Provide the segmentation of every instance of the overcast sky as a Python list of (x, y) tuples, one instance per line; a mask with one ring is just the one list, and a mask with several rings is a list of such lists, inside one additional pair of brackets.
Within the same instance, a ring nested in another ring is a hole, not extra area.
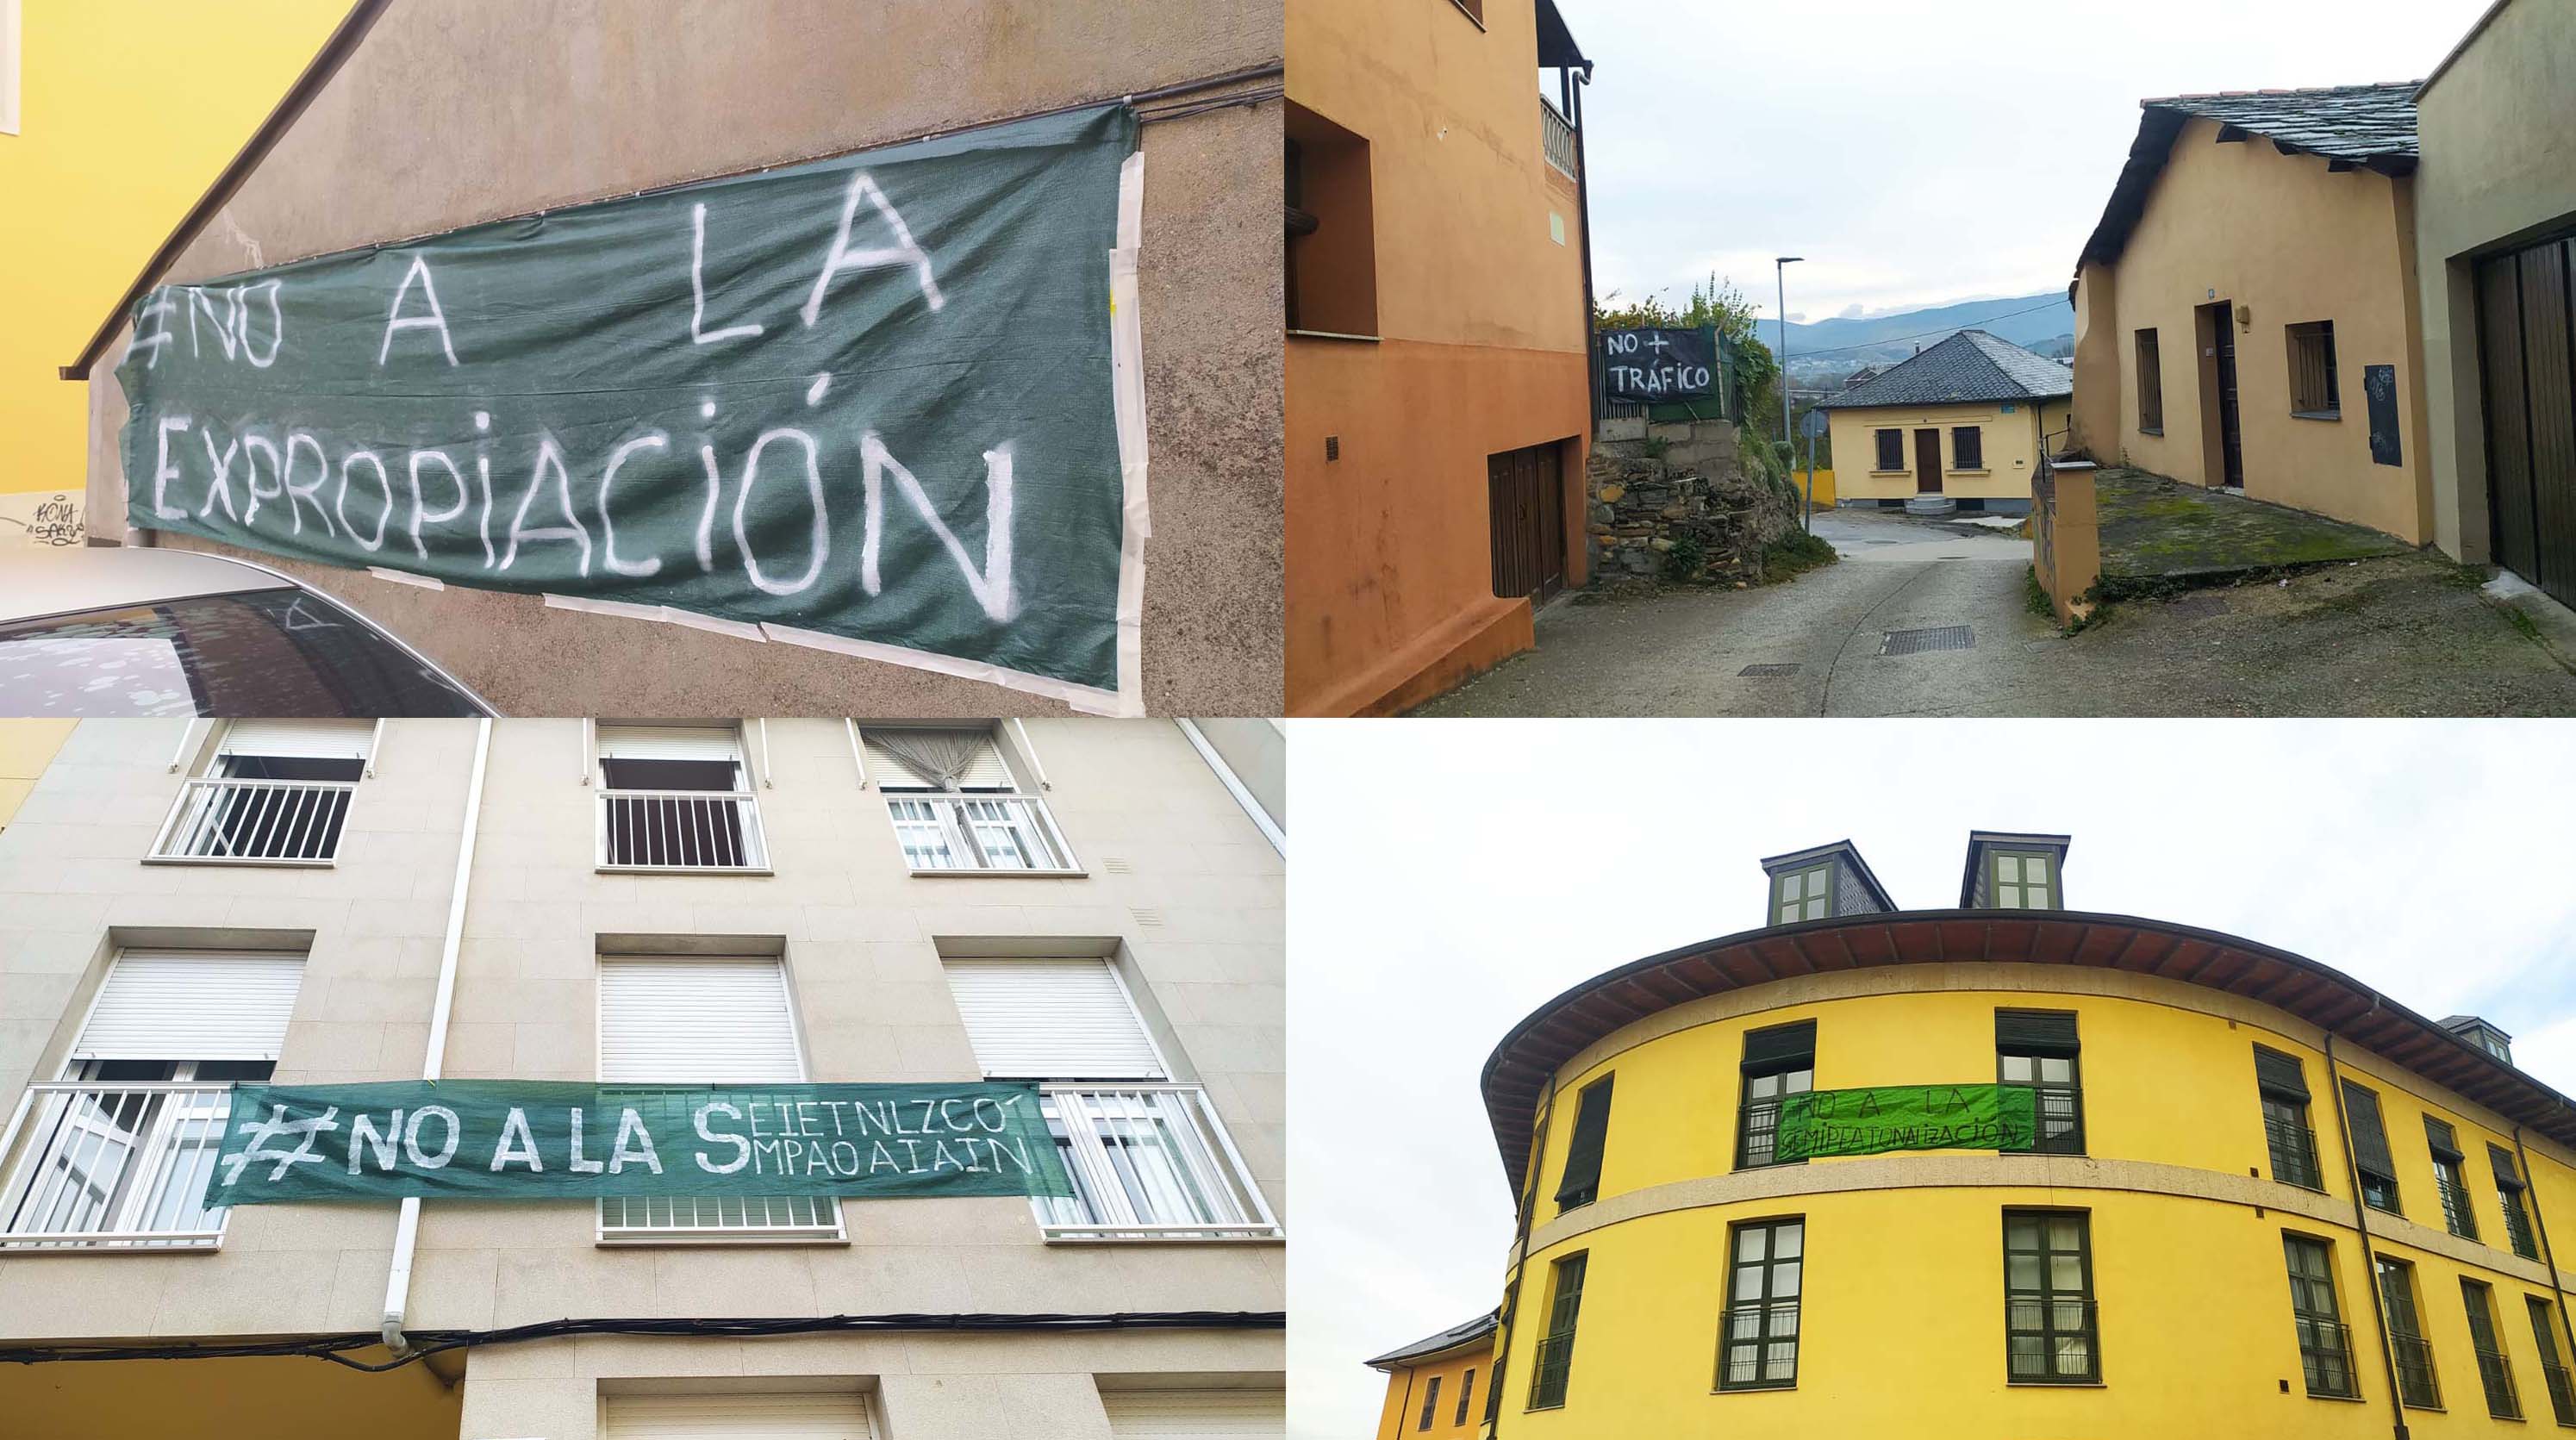
[(2138, 132), (2140, 98), (2233, 89), (2290, 88), (2422, 79), (2456, 43), (2489, 0), (1977, 0), (1966, 5), (1904, 0), (1812, 0), (1771, 6), (1639, 0), (1557, 0), (1565, 21), (1598, 71), (1586, 98), (1597, 291), (1635, 297), (1670, 286), (1677, 301), (1714, 269), (1775, 315), (1773, 256), (1809, 257), (1789, 270), (1789, 318), (1803, 321), (2063, 288)]
[(2576, 1089), (2576, 834), (2563, 820), (2576, 775), (2568, 725), (2545, 722), (2051, 721), (1413, 721), (1291, 722), (1296, 846), (1290, 908), (1291, 1433), (1295, 1440), (1362, 1440), (1372, 1433), (1385, 1379), (1360, 1363), (1495, 1306), (1513, 1226), (1509, 1192), (1475, 1084), (1484, 1059), (1510, 1026), (1563, 989), (1634, 958), (1763, 924), (1766, 889), (1758, 858), (1848, 837), (1903, 909), (1953, 906), (1971, 828), (2072, 834), (2064, 886), (2073, 907), (2172, 920), (2265, 941), (2346, 972), (2423, 1014), (2479, 1013), (2513, 1034), (2518, 1064), (2563, 1091)]

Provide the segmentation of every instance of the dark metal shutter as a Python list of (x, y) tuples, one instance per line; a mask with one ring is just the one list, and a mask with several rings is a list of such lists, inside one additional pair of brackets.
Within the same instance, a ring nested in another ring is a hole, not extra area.
[(2458, 1147), (2454, 1130), (2448, 1123), (2426, 1114), (2424, 1121), (2429, 1149), (2436, 1158), (2456, 1162), (2463, 1160), (2465, 1155)]
[(2021, 1054), (2071, 1055), (2079, 1050), (2077, 1018), (2073, 1012), (2017, 1010), (1997, 1010), (1996, 1015), (1996, 1043), (1999, 1051)]
[(2490, 1143), (2489, 1147), (2491, 1164), (2499, 1187), (2508, 1190), (2519, 1190), (2523, 1188), (2523, 1183), (2517, 1172), (2513, 1155), (2503, 1148)]
[(2394, 1166), (2377, 1095), (2347, 1079), (2342, 1086), (2355, 1161), (2361, 1169), (2385, 1178), (2395, 1179)]
[(1577, 1195), (1587, 1201), (1597, 1190), (1615, 1077), (1608, 1077), (1581, 1092), (1579, 1108), (1560, 1185), (1555, 1197), (1561, 1205)]
[(1743, 1068), (1747, 1071), (1792, 1070), (1811, 1065), (1815, 1046), (1815, 1021), (1807, 1020), (1775, 1027), (1748, 1032), (1745, 1038)]
[(2254, 1051), (2259, 1089), (2272, 1096), (2305, 1104), (2311, 1096), (2304, 1083), (2302, 1062), (2291, 1056), (2256, 1044)]

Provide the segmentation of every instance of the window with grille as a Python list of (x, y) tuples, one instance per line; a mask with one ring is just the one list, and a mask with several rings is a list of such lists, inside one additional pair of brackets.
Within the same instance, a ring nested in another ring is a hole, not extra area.
[(2044, 852), (1992, 851), (1991, 855), (1993, 904), (1997, 909), (2055, 909), (2055, 886), (2052, 873), (2052, 856)]
[(2292, 1301), (2294, 1324), (2308, 1395), (2331, 1398), (2358, 1399), (2349, 1328), (2341, 1320), (2332, 1272), (2331, 1249), (2325, 1242), (2285, 1233), (2283, 1242)]
[(1778, 1163), (1776, 1148), (1780, 1108), (1786, 1096), (1814, 1090), (1815, 1023), (1811, 1020), (1747, 1032), (1742, 1067), (1736, 1164), (1738, 1169), (1763, 1167)]
[(2039, 1153), (2082, 1154), (2085, 1148), (2076, 1017), (2072, 1012), (1997, 1010), (1996, 1019), (1999, 1082), (2033, 1089), (2036, 1124), (2032, 1150)]
[(663, 871), (764, 870), (768, 864), (758, 810), (737, 726), (601, 724), (596, 727), (599, 820), (597, 864), (601, 869)]
[(2359, 1173), (2363, 1201), (2372, 1207), (2393, 1214), (2402, 1214), (2398, 1183), (2377, 1093), (2346, 1079), (2340, 1083), (2355, 1168)]
[(1417, 1431), (1429, 1431), (1436, 1413), (1443, 1377), (1435, 1375), (1429, 1378), (1417, 1427)]
[(1831, 917), (1833, 910), (1834, 866), (1828, 863), (1783, 873), (1774, 880), (1773, 924), (1783, 924)]
[(1960, 470), (1980, 470), (1984, 468), (1982, 452), (1982, 428), (1977, 426), (1953, 427), (1953, 468)]
[(2511, 1152), (2491, 1144), (2489, 1148), (2491, 1167), (2505, 1220), (2509, 1242), (2515, 1253), (2527, 1259), (2540, 1259), (2528, 1211), (2525, 1207), (2524, 1185)]
[(238, 720), (229, 723), (205, 771), (185, 782), (155, 841), (150, 859), (161, 862), (328, 865), (337, 858), (353, 792), (363, 777), (373, 741), (373, 722), (321, 720)]
[(2440, 1409), (2439, 1388), (2431, 1351), (2420, 1322), (2412, 1265), (2379, 1255), (2375, 1259), (2375, 1272), (2394, 1358), (2401, 1401), (2409, 1408)]
[(1539, 1343), (1532, 1381), (1529, 1409), (1560, 1408), (1565, 1401), (1589, 1254), (1579, 1253), (1557, 1260), (1551, 1268), (1551, 1289), (1546, 1328)]
[(2089, 1251), (2089, 1215), (2073, 1212), (2008, 1210), (2004, 1214), (2004, 1250), (2009, 1382), (2026, 1384), (2091, 1383), (2100, 1379), (2099, 1350)]
[(1274, 1240), (1282, 1233), (1203, 1086), (1174, 1080), (1111, 962), (1098, 958), (950, 959), (944, 962), (945, 975), (985, 1077), (1039, 1081), (1041, 1110), (1076, 1192), (1072, 1197), (1037, 1197), (1030, 1202), (1049, 1240)]
[(2333, 322), (2324, 321), (2293, 324), (2287, 327), (2293, 414), (2303, 418), (2339, 418), (2340, 409), (2339, 382)]
[(1906, 469), (1903, 433), (1901, 429), (1883, 428), (1875, 430), (1876, 467), (1879, 472), (1898, 472)]
[(1560, 1212), (1590, 1204), (1597, 1197), (1607, 1127), (1613, 1095), (1613, 1077), (1606, 1077), (1584, 1088), (1580, 1094), (1575, 1127), (1570, 1139), (1567, 1159), (1556, 1198)]
[(990, 728), (871, 727), (863, 731), (867, 771), (885, 797), (899, 848), (914, 873), (975, 871), (1072, 873), (1078, 868), (1046, 804), (1035, 788), (1023, 786)]
[[(604, 1085), (800, 1084), (808, 1078), (783, 961), (775, 957), (645, 956), (604, 955), (598, 958), (598, 1075)], [(599, 1237), (604, 1242), (709, 1240), (713, 1241), (838, 1239), (843, 1235), (840, 1205), (829, 1197), (603, 1197), (598, 1201)]]
[(2494, 1315), (2491, 1288), (2485, 1284), (2463, 1277), (2460, 1282), (2473, 1349), (2480, 1374), (2481, 1386), (2490, 1415), (2496, 1418), (2518, 1420), (2522, 1418), (2518, 1394)]
[(2135, 332), (2139, 427), (2144, 434), (2163, 435), (2164, 429), (2159, 341), (2156, 329), (2142, 329)]
[(2478, 1233), (2463, 1172), (2464, 1155), (2457, 1146), (2455, 1133), (2451, 1125), (2427, 1114), (2423, 1119), (2446, 1228), (2455, 1236), (2476, 1241)]
[(2550, 1301), (2534, 1296), (2526, 1296), (2527, 1311), (2555, 1422), (2563, 1426), (2576, 1426), (2576, 1382), (2572, 1382), (2563, 1354), (2555, 1309)]
[(1720, 1390), (1787, 1388), (1795, 1386), (1799, 1346), (1803, 1261), (1803, 1218), (1739, 1224), (1732, 1232), (1728, 1303), (1722, 1324), (1718, 1384)]
[(2294, 1057), (2256, 1044), (2254, 1051), (2259, 1099), (2273, 1180), (2322, 1192), (2322, 1179), (2309, 1112), (2310, 1095), (2305, 1085), (2301, 1063)]

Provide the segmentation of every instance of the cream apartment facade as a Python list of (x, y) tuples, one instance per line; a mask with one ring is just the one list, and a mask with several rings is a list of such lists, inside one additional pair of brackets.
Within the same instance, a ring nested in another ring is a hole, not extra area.
[[(745, 721), (81, 722), (41, 772), (0, 847), (0, 1360), (83, 1350), (115, 1358), (0, 1367), (0, 1407), (14, 1436), (125, 1435), (195, 1415), (194, 1435), (341, 1433), (562, 1440), (701, 1432), (763, 1436), (1276, 1435), (1282, 1426), (1284, 845), (1260, 733), (1175, 723), (1056, 720), (911, 726), (759, 718)], [(669, 1082), (1038, 1080), (1077, 1197), (714, 1202), (425, 1200), (198, 1208), (232, 1081), (326, 1084), (427, 1078)], [(234, 1350), (321, 1344), (387, 1371)], [(158, 1359), (172, 1346), (219, 1346), (230, 1358)]]

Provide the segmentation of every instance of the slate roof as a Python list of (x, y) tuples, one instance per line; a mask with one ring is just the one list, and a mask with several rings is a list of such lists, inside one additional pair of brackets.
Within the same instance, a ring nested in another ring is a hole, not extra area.
[(2284, 154), (2311, 154), (2348, 168), (2365, 168), (2391, 176), (2411, 175), (2420, 157), (2414, 96), (2418, 81), (2295, 90), (2273, 90), (2190, 95), (2143, 100), (2141, 127), (2102, 216), (2078, 263), (2116, 262), (2143, 213), (2152, 186), (2168, 162), (2176, 139), (2191, 118), (2207, 119), (2269, 144)]
[(1496, 1331), (1498, 1312), (1489, 1311), (1475, 1319), (1367, 1361), (1370, 1367), (1386, 1369), (1460, 1348), (1492, 1335)]
[(2072, 374), (2068, 367), (1980, 330), (1964, 330), (1862, 383), (1819, 401), (1819, 409), (1850, 409), (2063, 398), (2071, 396)]

